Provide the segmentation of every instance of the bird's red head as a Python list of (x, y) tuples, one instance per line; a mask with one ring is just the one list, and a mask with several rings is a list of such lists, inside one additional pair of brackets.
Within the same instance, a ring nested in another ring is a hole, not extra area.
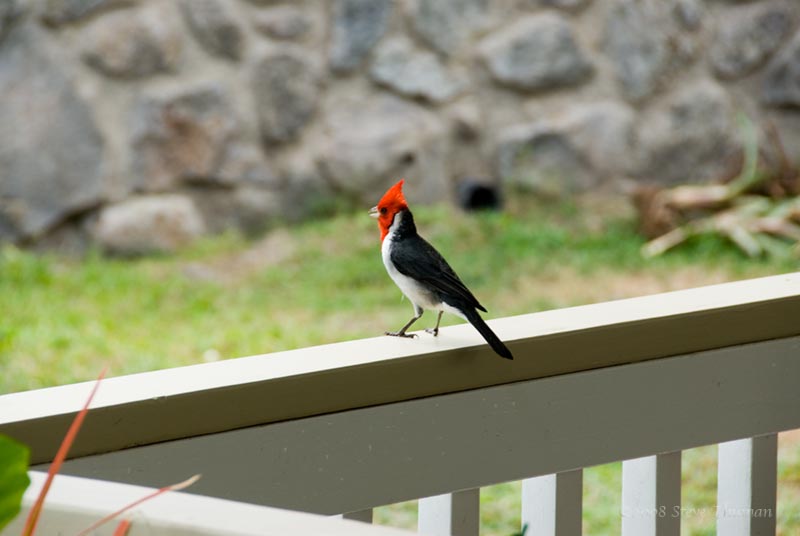
[(408, 206), (402, 191), (404, 181), (402, 178), (386, 192), (377, 205), (370, 210), (370, 215), (377, 218), (382, 240), (386, 237), (397, 213), (408, 208)]

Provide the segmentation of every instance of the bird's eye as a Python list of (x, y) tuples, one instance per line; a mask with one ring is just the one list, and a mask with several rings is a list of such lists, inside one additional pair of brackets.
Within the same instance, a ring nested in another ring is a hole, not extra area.
[(380, 214), (385, 215), (387, 212), (387, 208), (385, 207), (383, 207), (379, 209)]

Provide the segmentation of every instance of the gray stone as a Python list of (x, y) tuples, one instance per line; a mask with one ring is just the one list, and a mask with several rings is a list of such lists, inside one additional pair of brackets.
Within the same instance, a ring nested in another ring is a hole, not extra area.
[(633, 169), (632, 156), (635, 152), (635, 112), (627, 106), (610, 100), (577, 105), (560, 114), (528, 124), (519, 125), (506, 129), (498, 138), (495, 149), (497, 175), (507, 183), (549, 196), (560, 196), (575, 192), (587, 190), (602, 182), (628, 175)]
[(246, 234), (253, 235), (260, 233), (280, 219), (286, 207), (286, 202), (283, 195), (275, 190), (251, 187), (239, 187), (233, 193), (236, 210), (237, 227)]
[(77, 93), (60, 51), (50, 45), (36, 25), (20, 24), (12, 27), (0, 47), (0, 94), (2, 98), (0, 109), (0, 239), (15, 240), (38, 236), (70, 216), (100, 203), (103, 196), (104, 164), (104, 143), (88, 105)]
[(281, 205), (281, 218), (291, 222), (296, 222), (315, 216), (328, 215), (334, 213), (336, 208), (336, 193), (320, 172), (312, 155), (307, 151), (301, 149), (289, 158), (281, 172), (286, 181), (282, 191), (283, 201)]
[(104, 11), (123, 7), (135, 4), (138, 0), (45, 0), (43, 4), (41, 15), (42, 21), (49, 25), (54, 26), (81, 21)]
[(605, 26), (604, 47), (612, 61), (624, 96), (634, 101), (640, 101), (656, 93), (681, 61), (689, 60), (694, 54), (690, 37), (680, 32), (676, 19), (671, 12), (675, 5), (673, 0), (617, 0), (610, 12)]
[(787, 47), (780, 52), (769, 65), (762, 87), (762, 100), (767, 104), (777, 106), (789, 106), (800, 107), (800, 33), (798, 33)]
[(415, 97), (438, 103), (452, 99), (465, 90), (465, 84), (462, 78), (449, 69), (431, 52), (416, 50), (411, 42), (403, 37), (385, 41), (376, 51), (369, 72), (374, 81), (391, 89), (404, 96)]
[(628, 175), (635, 169), (634, 155), (636, 151), (635, 133), (636, 115), (633, 109), (626, 105), (615, 101), (598, 101), (573, 106), (553, 120), (554, 127), (565, 134), (575, 148), (579, 150), (583, 159), (588, 163), (597, 179), (602, 182)]
[(134, 189), (146, 191), (161, 191), (172, 190), (185, 181), (213, 181), (219, 179), (218, 173), (230, 149), (229, 145), (239, 134), (239, 126), (225, 92), (218, 86), (190, 88), (177, 93), (151, 95), (142, 97), (133, 108), (130, 123), (132, 127), (131, 136), (133, 183)]
[(485, 29), (487, 25), (489, 0), (416, 0), (413, 7), (411, 24), (414, 30), (427, 44), (440, 53), (450, 55), (457, 53), (477, 31)]
[(182, 36), (175, 21), (166, 14), (166, 5), (158, 5), (159, 9), (154, 8), (134, 12), (128, 11), (111, 13), (100, 18), (89, 26), (84, 34), (84, 41), (82, 56), (86, 63), (101, 73), (114, 78), (131, 79), (146, 77), (155, 74), (175, 71), (182, 52)]
[(262, 58), (254, 67), (252, 78), (252, 84), (255, 95), (262, 138), (269, 143), (285, 143), (298, 137), (301, 131), (311, 119), (316, 109), (320, 83), (320, 76), (318, 67), (307, 59), (308, 54), (298, 50), (283, 48)]
[(241, 230), (248, 235), (253, 235), (261, 232), (281, 217), (283, 206), (283, 199), (279, 192), (271, 189), (248, 186), (242, 186), (231, 189), (205, 188), (192, 189), (188, 192), (204, 220), (208, 231), (212, 233), (217, 233), (233, 229)]
[(484, 116), (479, 103), (475, 97), (465, 97), (460, 99), (447, 109), (446, 113), (450, 122), (452, 135), (462, 141), (474, 140), (479, 138), (484, 124)]
[(261, 10), (256, 13), (253, 18), (254, 27), (260, 32), (270, 37), (277, 39), (298, 39), (307, 35), (312, 27), (312, 23), (310, 19), (301, 9), (291, 6), (278, 6), (273, 8)]
[(215, 56), (239, 61), (242, 55), (244, 39), (237, 20), (230, 11), (231, 3), (222, 4), (219, 0), (182, 0), (180, 6), (184, 17), (192, 33), (200, 45), (209, 53)]
[(505, 183), (543, 195), (557, 197), (573, 192), (586, 189), (594, 183), (589, 163), (565, 133), (561, 132), (546, 122), (541, 121), (528, 125), (520, 125), (506, 129), (498, 139), (496, 147), (496, 158), (497, 174)]
[(21, 14), (22, 8), (18, 5), (16, 0), (0, 0), (0, 42), (1, 42), (6, 32), (17, 17)]
[(552, 7), (572, 12), (577, 12), (587, 7), (591, 0), (527, 0), (528, 3), (536, 7)]
[(185, 196), (176, 194), (160, 195), (135, 197), (103, 208), (99, 216), (94, 232), (97, 243), (108, 253), (125, 256), (129, 256), (172, 252), (187, 245), (206, 231), (202, 217), (191, 199)]
[(476, 96), (470, 95), (460, 98), (442, 110), (441, 115), (445, 118), (450, 140), (448, 157), (449, 177), (460, 184), (464, 178), (477, 177), (496, 177), (491, 168), (491, 159), (486, 156), (491, 147), (489, 134), (493, 131), (487, 127), (487, 118), (491, 110), (481, 106), (481, 102)]
[(17, 224), (18, 216), (15, 212), (24, 211), (21, 201), (16, 201), (12, 199), (0, 197), (0, 243), (8, 241), (15, 241), (21, 237)]
[(43, 235), (37, 236), (35, 242), (26, 243), (25, 246), (33, 251), (41, 253), (54, 253), (61, 257), (69, 257), (81, 260), (89, 253), (93, 245), (93, 238), (90, 232), (91, 224), (97, 216), (92, 211), (84, 213), (71, 217), (48, 231)]
[(392, 0), (332, 0), (331, 41), (329, 51), (329, 62), (331, 70), (338, 73), (349, 72), (359, 67), (372, 48), (385, 33), (392, 10)]
[(323, 176), (338, 190), (345, 192), (364, 203), (374, 203), (389, 186), (401, 178), (406, 178), (409, 186), (406, 193), (411, 201), (432, 202), (444, 199), (449, 191), (447, 169), (448, 152), (446, 127), (435, 115), (419, 106), (395, 97), (389, 95), (366, 98), (355, 98), (338, 104), (325, 118), (324, 125), (326, 136), (316, 159)]
[(684, 29), (692, 31), (698, 30), (702, 25), (704, 15), (705, 15), (702, 3), (703, 0), (676, 0), (674, 5), (673, 12), (678, 22)]
[(748, 74), (765, 63), (772, 53), (776, 51), (790, 33), (794, 25), (794, 11), (791, 5), (782, 0), (778, 0), (731, 8), (718, 21), (717, 32), (709, 51), (710, 60), (716, 74), (722, 78), (729, 79), (738, 78)]
[(592, 64), (588, 61), (576, 42), (571, 28), (566, 19), (560, 15), (548, 13), (537, 15), (530, 15), (484, 39), (479, 45), (480, 52), (493, 78), (498, 82), (516, 89), (527, 91), (536, 91), (578, 85), (589, 79), (594, 70)]
[(279, 179), (274, 169), (267, 162), (261, 150), (253, 144), (242, 141), (235, 141), (227, 145), (221, 159), (218, 169), (203, 182), (213, 184), (251, 186), (265, 188), (273, 188), (278, 185)]
[(640, 127), (638, 138), (643, 162), (637, 174), (641, 180), (670, 184), (706, 181), (717, 178), (724, 172), (729, 163), (729, 159), (739, 146), (736, 137), (737, 131), (733, 118), (734, 111), (728, 95), (721, 87), (708, 81), (704, 81), (687, 86), (669, 97), (664, 106), (650, 110), (638, 123)]

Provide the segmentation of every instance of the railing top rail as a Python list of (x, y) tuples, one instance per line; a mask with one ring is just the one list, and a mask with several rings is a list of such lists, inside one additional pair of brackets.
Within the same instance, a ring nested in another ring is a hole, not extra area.
[[(105, 379), (71, 454), (76, 457), (134, 446), (370, 406), (660, 358), (778, 338), (800, 335), (800, 272), (782, 275), (493, 320), (490, 324), (517, 357), (514, 361), (499, 359), (468, 324), (444, 328), (437, 338), (422, 336), (413, 340), (379, 337)], [(0, 396), (0, 431), (31, 445), (33, 464), (50, 461), (72, 416), (81, 406), (90, 389), (83, 383)]]

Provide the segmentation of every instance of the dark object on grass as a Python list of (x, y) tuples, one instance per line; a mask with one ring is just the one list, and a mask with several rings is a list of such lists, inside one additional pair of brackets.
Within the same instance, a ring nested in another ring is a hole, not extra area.
[(475, 178), (465, 178), (459, 182), (457, 192), (457, 201), (459, 206), (466, 211), (485, 210), (500, 210), (502, 207), (502, 202), (500, 194), (496, 186), (489, 184), (488, 180), (484, 180)]

